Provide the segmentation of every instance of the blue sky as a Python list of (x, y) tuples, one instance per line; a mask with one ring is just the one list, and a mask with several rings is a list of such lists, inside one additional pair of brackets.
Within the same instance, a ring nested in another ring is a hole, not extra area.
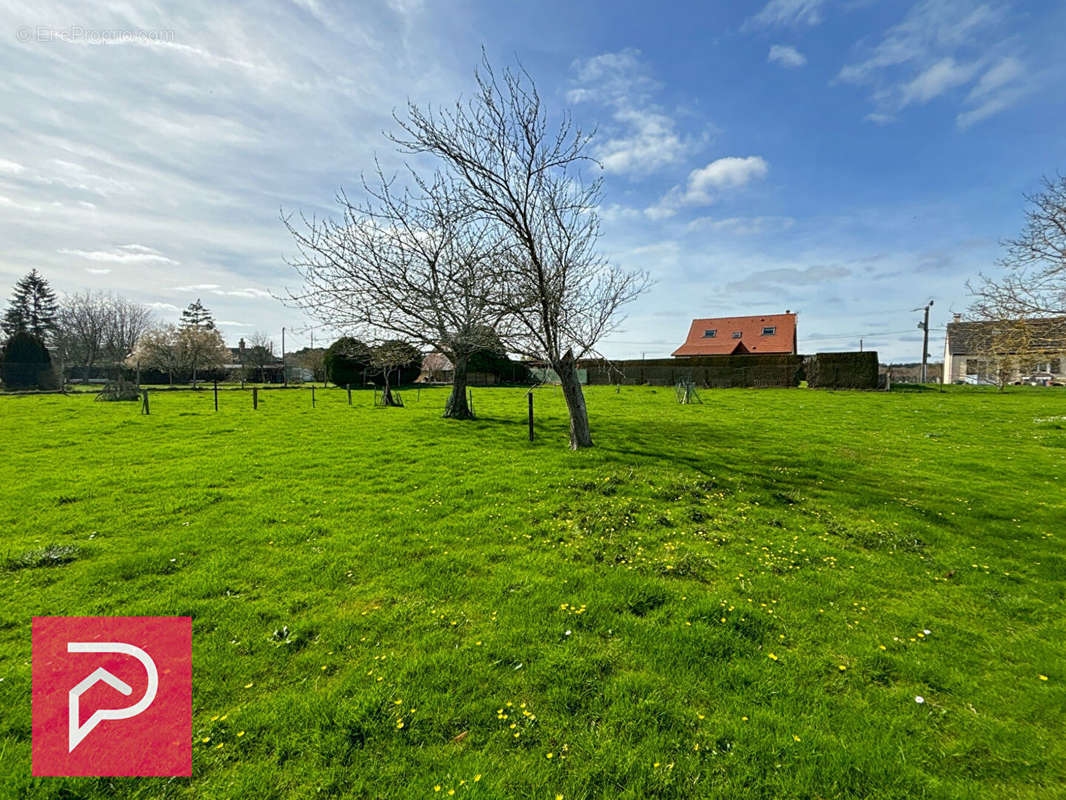
[(666, 355), (683, 340), (691, 317), (798, 310), (801, 351), (856, 349), (860, 336), (887, 361), (920, 358), (917, 306), (934, 297), (934, 329), (967, 306), (966, 280), (995, 268), (999, 240), (1021, 229), (1024, 193), (1038, 189), (1040, 176), (1066, 170), (1066, 5), (1060, 2), (796, 0), (654, 4), (643, 2), (338, 2), (307, 0), (285, 3), (45, 3), (2, 5), (0, 112), (0, 293), (31, 267), (40, 268), (59, 291), (115, 290), (153, 306), (164, 320), (198, 296), (214, 311), (228, 339), (288, 327), (290, 348), (308, 343), (307, 321), (270, 297), (294, 281), (283, 259), (293, 250), (278, 219), (281, 209), (329, 215), (338, 187), (354, 188), (376, 154), (389, 170), (400, 164), (381, 134), (404, 102), (447, 103), (470, 89), (481, 46), (497, 65), (519, 57), (552, 107), (570, 106), (580, 125), (598, 130), (594, 148), (604, 167), (603, 250), (618, 266), (649, 271), (655, 284), (601, 348), (608, 357)]

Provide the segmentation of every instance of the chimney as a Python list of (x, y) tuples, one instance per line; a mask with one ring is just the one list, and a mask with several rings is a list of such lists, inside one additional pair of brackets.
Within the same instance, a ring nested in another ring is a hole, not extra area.
[(243, 337), (239, 340), (238, 351), (238, 363), (243, 364), (245, 353), (246, 346), (245, 341)]

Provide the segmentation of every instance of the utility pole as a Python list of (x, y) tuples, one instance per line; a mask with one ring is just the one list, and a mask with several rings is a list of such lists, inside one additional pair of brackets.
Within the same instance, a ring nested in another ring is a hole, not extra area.
[(281, 355), (283, 375), (283, 385), (287, 387), (287, 375), (285, 349), (285, 338), (286, 328), (282, 326), (282, 351)]
[(859, 352), (863, 352), (863, 338), (860, 337), (859, 346)]
[(927, 377), (928, 346), (929, 326), (929, 317), (930, 309), (934, 304), (932, 298), (925, 306), (914, 309), (913, 311), (924, 311), (924, 321), (918, 324), (918, 328), (923, 329), (923, 349), (921, 363), (921, 383), (927, 383)]

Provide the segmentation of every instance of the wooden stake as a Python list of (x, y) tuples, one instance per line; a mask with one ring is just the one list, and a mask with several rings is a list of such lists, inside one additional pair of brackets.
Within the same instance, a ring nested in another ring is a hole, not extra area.
[(218, 397), (218, 383), (216, 380), (214, 383), (214, 408), (217, 413), (219, 408)]
[(314, 409), (316, 406), (315, 392), (315, 388), (312, 384), (311, 388), (311, 392), (312, 406)]
[(142, 406), (142, 411), (144, 415), (150, 415), (149, 393), (147, 389), (144, 389), (142, 393), (143, 397)]
[(258, 409), (258, 387), (253, 387), (252, 391), (253, 405), (253, 409), (256, 410)]
[(534, 439), (534, 404), (533, 393), (531, 390), (528, 394), (528, 438), (531, 443)]

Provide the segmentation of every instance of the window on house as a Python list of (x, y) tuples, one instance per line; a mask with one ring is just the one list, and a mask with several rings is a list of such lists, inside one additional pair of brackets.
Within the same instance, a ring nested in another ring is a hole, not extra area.
[(975, 375), (979, 374), (979, 364), (977, 359), (966, 359), (966, 375)]
[(742, 336), (742, 331), (733, 331), (732, 334), (732, 338), (735, 339), (740, 339)]
[(704, 338), (715, 338), (717, 334), (717, 329), (706, 329), (703, 334)]
[(767, 327), (763, 327), (762, 332), (762, 336), (770, 336), (775, 335), (776, 331), (776, 326), (768, 326)]
[(1051, 359), (1049, 371), (1054, 374), (1062, 374), (1062, 369), (1061, 365), (1062, 363), (1060, 358)]
[(1036, 364), (1036, 371), (1040, 373), (1044, 373), (1049, 372), (1049, 366), (1050, 366), (1048, 362), (1045, 362)]

